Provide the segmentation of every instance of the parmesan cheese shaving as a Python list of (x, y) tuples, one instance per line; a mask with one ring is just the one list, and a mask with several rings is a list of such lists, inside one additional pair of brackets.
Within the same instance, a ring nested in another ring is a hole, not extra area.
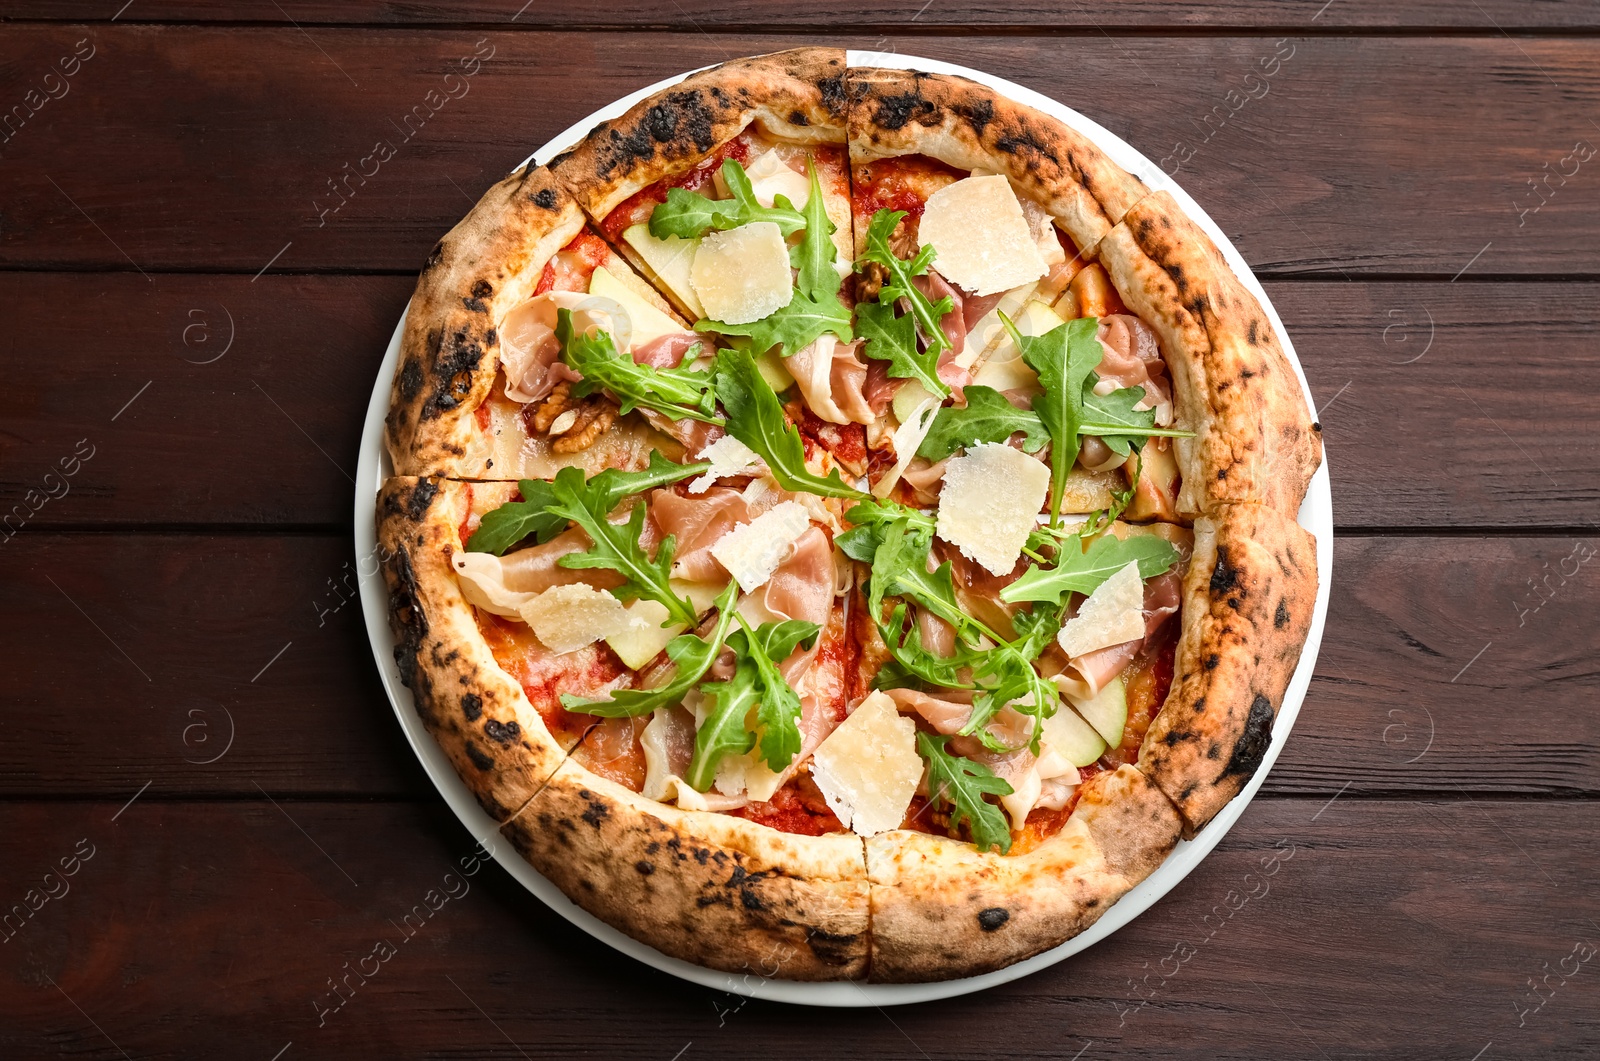
[(1005, 176), (966, 177), (937, 191), (928, 198), (919, 226), (919, 239), (936, 250), (934, 266), (940, 274), (969, 293), (981, 295), (1003, 292), (1041, 278), (1049, 270), (1016, 196)]
[(870, 694), (818, 747), (812, 758), (812, 777), (827, 802), (843, 824), (861, 836), (871, 836), (900, 826), (923, 772), (923, 763), (915, 748), (915, 723), (899, 714), (892, 700), (880, 691)]
[(999, 577), (1012, 572), (1049, 489), (1050, 471), (1043, 463), (1001, 443), (983, 443), (970, 447), (964, 454), (951, 459), (945, 468), (935, 530), (939, 537), (958, 547), (964, 555)]
[(805, 507), (795, 502), (784, 502), (763, 513), (751, 522), (736, 528), (718, 540), (711, 550), (712, 555), (737, 581), (744, 592), (749, 593), (765, 584), (785, 558), (794, 543), (810, 525), (810, 517)]
[(708, 318), (732, 325), (753, 323), (787, 306), (793, 295), (789, 252), (777, 223), (753, 222), (724, 232), (712, 232), (703, 237), (691, 268), (690, 280)]
[(524, 604), (519, 615), (534, 631), (541, 643), (557, 654), (571, 652), (645, 622), (631, 613), (611, 593), (580, 583), (550, 587)]
[(1064, 624), (1057, 638), (1059, 646), (1071, 657), (1078, 657), (1098, 649), (1137, 640), (1144, 636), (1143, 598), (1144, 592), (1137, 561), (1131, 561), (1102, 584), (1080, 605), (1077, 615)]
[(699, 455), (700, 459), (710, 461), (712, 466), (705, 474), (695, 479), (689, 484), (688, 491), (692, 494), (702, 494), (720, 478), (733, 476), (762, 474), (765, 467), (758, 454), (732, 435), (724, 435), (702, 450)]
[[(892, 437), (892, 443), (896, 457), (895, 463), (872, 488), (872, 493), (878, 497), (886, 497), (892, 491), (933, 425), (942, 404), (941, 399), (929, 393), (925, 398), (910, 410), (908, 418), (896, 429)], [(907, 384), (904, 390), (917, 385), (914, 381)]]

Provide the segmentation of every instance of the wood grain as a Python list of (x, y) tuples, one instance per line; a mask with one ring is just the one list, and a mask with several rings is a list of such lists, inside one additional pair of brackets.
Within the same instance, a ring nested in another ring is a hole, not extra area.
[[(8, 340), (15, 351), (50, 350), (49, 371), (20, 372), (0, 394), (0, 520), (20, 506), (38, 528), (120, 525), (346, 525), (361, 428), (381, 357), (413, 284), (409, 277), (234, 276), (0, 273), (0, 303), (13, 307)], [(1268, 291), (1294, 339), (1322, 416), (1339, 528), (1405, 527), (1568, 527), (1592, 521), (1600, 493), (1600, 361), (1592, 337), (1600, 321), (1600, 284), (1405, 284), (1273, 282)], [(40, 500), (63, 487), (45, 479), (82, 439), (95, 450), (59, 498)], [(1510, 378), (1498, 371), (1509, 348), (1520, 361)]]
[[(1434, 803), (1257, 801), (1214, 853), (1161, 902), (1112, 938), (1040, 974), (975, 996), (901, 1009), (816, 1010), (751, 1001), (674, 980), (619, 955), (564, 922), (493, 865), (465, 876), (474, 842), (443, 808), (385, 804), (264, 803), (177, 805), (139, 800), (113, 821), (119, 802), (0, 805), (0, 852), (7, 903), (21, 901), (82, 839), (94, 852), (0, 951), (0, 1050), (5, 1056), (170, 1057), (169, 1043), (191, 1057), (288, 1057), (767, 1057), (779, 1059), (975, 1056), (1003, 1037), (1006, 1058), (1084, 1057), (1471, 1058), (1491, 1041), (1503, 1055), (1576, 1060), (1599, 1050), (1592, 976), (1574, 975), (1533, 1013), (1527, 983), (1600, 936), (1592, 923), (1600, 806), (1460, 800)], [(330, 986), (383, 941), (393, 955), (352, 980), (341, 1008)], [(414, 910), (410, 936), (398, 926)]]
[[(0, 795), (88, 795), (123, 799), (148, 780), (159, 798), (223, 794), (370, 795), (434, 798), (378, 684), (355, 602), (338, 606), (356, 580), (354, 550), (343, 536), (23, 534), (0, 550), (0, 640), (16, 662), (8, 680), (8, 710), (0, 718)], [(1600, 789), (1600, 717), (1574, 708), (1600, 696), (1600, 577), (1593, 538), (1336, 538), (1333, 593), (1322, 655), (1298, 723), (1267, 784), (1268, 792), (1325, 796), (1341, 792), (1592, 794)], [(237, 737), (225, 755), (221, 755), (230, 720)]]
[[(1267, 27), (1303, 27), (1324, 30), (1419, 28), (1479, 31), (1594, 28), (1598, 20), (1592, 6), (1565, 0), (1547, 0), (1541, 3), (1489, 0), (1477, 6), (1427, 0), (1381, 3), (1374, 0), (1341, 0), (1327, 6), (1279, 0), (1251, 3), (1234, 0), (1200, 6), (1173, 0), (1142, 0), (1110, 6), (1078, 7), (1039, 0), (927, 4), (924, 0), (813, 0), (805, 5), (736, 3), (729, 0), (682, 0), (665, 8), (648, 0), (626, 0), (601, 6), (574, 0), (481, 0), (468, 4), (429, 4), (386, 0), (334, 3), (329, 0), (286, 0), (282, 4), (231, 0), (188, 0), (179, 3), (141, 4), (118, 13), (122, 22), (237, 22), (404, 25), (513, 23), (544, 28), (648, 27), (687, 33), (713, 27), (820, 29), (831, 32), (979, 30), (1010, 27), (1096, 33), (1113, 29), (1247, 29)], [(9, 18), (98, 22), (111, 20), (113, 12), (103, 4), (72, 0), (21, 0), (8, 6)]]
[[(651, 81), (702, 64), (820, 38), (685, 34), (611, 33), (117, 26), (78, 29), (36, 24), (11, 27), (0, 45), (0, 99), (21, 99), (80, 38), (97, 49), (62, 98), (48, 102), (0, 148), (12, 177), (0, 238), (0, 267), (174, 270), (412, 270), (479, 193), (541, 143), (584, 114)], [(1600, 88), (1600, 41), (1590, 38), (1512, 40), (1499, 34), (1468, 38), (1052, 38), (887, 37), (881, 46), (998, 71), (1084, 111), (1176, 174), (1263, 274), (1359, 274), (1600, 275), (1600, 182), (1570, 153), (1600, 136), (1581, 108)], [(477, 50), (487, 58), (472, 79), (444, 80)], [(182, 94), (167, 90), (173, 75), (185, 79)], [(1461, 84), (1484, 86), (1464, 100)]]

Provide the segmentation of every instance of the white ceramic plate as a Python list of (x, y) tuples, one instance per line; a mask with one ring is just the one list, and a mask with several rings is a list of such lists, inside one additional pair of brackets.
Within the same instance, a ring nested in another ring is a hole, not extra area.
[[(848, 1007), (916, 1003), (967, 994), (1027, 976), (1087, 948), (1128, 923), (1177, 885), (1225, 836), (1260, 787), (1287, 740), (1308, 687), (1321, 641), (1330, 588), (1333, 528), (1328, 469), (1325, 461), (1312, 481), (1298, 520), (1317, 540), (1319, 587), (1310, 634), (1274, 724), (1273, 739), (1261, 766), (1249, 783), (1193, 841), (1180, 841), (1161, 867), (1113, 906), (1092, 928), (1058, 947), (995, 972), (957, 980), (915, 985), (811, 984), (768, 979), (753, 974), (727, 974), (671, 958), (613, 929), (577, 906), (498, 837), (498, 826), (480, 807), (416, 715), (411, 694), (399, 681), (387, 617), (387, 596), (381, 577), (367, 572), (376, 569), (375, 496), (392, 468), (382, 445), (383, 422), (400, 351), (403, 317), (392, 337), (372, 392), (361, 444), (354, 504), (355, 540), (365, 618), (378, 669), (401, 726), (432, 780), (465, 826), (491, 850), (499, 863), (545, 904), (605, 944), (652, 967), (703, 986), (749, 996), (807, 1005)], [(1242, 256), (1200, 206), (1148, 158), (1096, 123), (1064, 105), (1012, 82), (966, 67), (899, 54), (852, 51), (847, 56), (851, 66), (882, 66), (963, 75), (1057, 118), (1098, 144), (1114, 161), (1156, 190), (1167, 190), (1222, 250), (1233, 270), (1262, 304), (1311, 404), (1309, 388), (1290, 339), (1269, 299)], [(586, 117), (536, 151), (530, 159), (541, 164), (577, 142), (597, 123), (618, 116), (639, 100), (688, 76), (688, 72), (642, 89)]]

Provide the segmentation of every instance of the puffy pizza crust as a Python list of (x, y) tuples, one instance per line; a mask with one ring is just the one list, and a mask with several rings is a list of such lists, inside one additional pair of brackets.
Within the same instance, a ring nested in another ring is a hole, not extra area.
[(723, 814), (684, 811), (643, 797), (568, 760), (526, 809), (505, 825), (502, 831), (531, 864), (592, 915), (670, 956), (726, 972), (804, 981), (863, 979), (868, 969), (869, 892), (862, 839), (850, 833), (813, 837), (786, 833)]
[(458, 528), (468, 513), (468, 487), (436, 478), (402, 477), (388, 480), (378, 495), (378, 553), (389, 594), (389, 619), (396, 640), (394, 655), (403, 683), (412, 691), (418, 715), (487, 813), (500, 823), (510, 819), (540, 790), (567, 755), (519, 686), (495, 660), (478, 627), (474, 610), (462, 595), (451, 560), (460, 547)]
[(1187, 517), (1210, 513), (1220, 504), (1259, 503), (1293, 516), (1321, 459), (1320, 425), (1312, 423), (1297, 379), (1260, 304), (1233, 273), (1214, 244), (1165, 191), (1138, 202), (1102, 242), (1097, 253), (1126, 305), (1160, 334), (1175, 385), (1179, 425), (1195, 432), (1195, 438), (1174, 440), (1183, 479), (1177, 506)]
[(846, 107), (845, 54), (841, 48), (804, 48), (735, 60), (695, 74), (636, 105), (619, 118), (602, 123), (573, 148), (550, 162), (551, 169), (592, 217), (603, 218), (625, 200), (650, 185), (688, 169), (756, 121), (773, 137), (795, 143), (844, 143)]
[(1173, 689), (1145, 735), (1137, 762), (1182, 813), (1185, 836), (1193, 836), (1238, 792), (1260, 766), (1271, 741), (1272, 726), (1309, 631), (1317, 590), (1316, 548), (1313, 536), (1298, 525), (1293, 516), (1259, 504), (1226, 505), (1196, 520), (1194, 550), (1183, 588), (1182, 631), (1175, 656)]
[(1016, 188), (1048, 211), (1088, 257), (1103, 236), (1150, 192), (1143, 182), (1112, 162), (1097, 146), (1055, 118), (1007, 98), (984, 86), (958, 76), (879, 68), (852, 68), (849, 72), (849, 144), (852, 163), (908, 154), (924, 154), (961, 170), (984, 170), (1005, 174)]
[(1118, 899), (1161, 864), (1178, 839), (1181, 823), (1171, 803), (1135, 766), (1128, 765), (1088, 780), (1065, 827), (1028, 853), (1002, 856), (953, 839), (904, 830), (874, 836), (865, 842), (872, 901), (870, 980), (877, 982), (919, 982), (971, 976), (1001, 968), (1056, 946), (1087, 929)]
[(519, 170), (492, 187), (462, 221), (441, 240), (426, 261), (407, 312), (401, 354), (385, 425), (385, 442), (398, 475), (493, 476), (488, 448), (473, 418), (478, 407), (488, 398), (499, 368), (497, 325), (507, 312), (532, 296), (547, 262), (585, 227), (584, 216), (572, 198), (544, 167)]

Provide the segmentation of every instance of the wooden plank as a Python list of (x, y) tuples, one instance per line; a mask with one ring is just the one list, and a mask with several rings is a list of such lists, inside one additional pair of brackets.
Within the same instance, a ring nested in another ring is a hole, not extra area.
[[(336, 590), (358, 567), (344, 536), (23, 534), (0, 550), (0, 638), (9, 658), (8, 710), (0, 715), (0, 796), (83, 795), (122, 799), (150, 780), (156, 795), (231, 794), (372, 795), (435, 798), (391, 713), (372, 666), (357, 603), (340, 606)], [(1600, 717), (1576, 707), (1600, 696), (1600, 678), (1591, 665), (1600, 645), (1600, 592), (1592, 537), (1477, 538), (1337, 538), (1330, 616), (1314, 683), (1267, 791), (1312, 796), (1404, 792), (1594, 794), (1600, 771)]]
[[(1449, 1057), (1514, 1056), (1577, 1060), (1600, 1051), (1593, 1015), (1595, 930), (1592, 868), (1600, 854), (1600, 807), (1593, 803), (1448, 802), (1442, 803), (1259, 801), (1192, 875), (1131, 925), (1082, 954), (1029, 977), (978, 995), (912, 1008), (817, 1011), (742, 999), (655, 973), (592, 940), (534, 900), (499, 867), (474, 864), (473, 841), (442, 808), (386, 804), (166, 804), (145, 798), (119, 812), (119, 802), (0, 805), (0, 856), (7, 904), (25, 901), (29, 888), (57, 891), (0, 950), (0, 1049), (7, 1057), (315, 1056), (864, 1058), (934, 1056), (1201, 1058)], [(57, 865), (80, 843), (92, 855), (64, 879)]]
[[(350, 518), (350, 487), (366, 405), (381, 356), (412, 287), (410, 277), (204, 276), (160, 274), (148, 282), (134, 273), (84, 275), (0, 273), (0, 303), (13, 308), (8, 341), (20, 363), (34, 349), (51, 353), (0, 393), (0, 520), (20, 509), (39, 525), (170, 524), (345, 524)], [(1339, 527), (1564, 527), (1589, 522), (1600, 498), (1600, 361), (1591, 338), (1600, 322), (1600, 286), (1592, 284), (1403, 284), (1274, 282), (1268, 290), (1295, 340), (1323, 416)], [(94, 456), (63, 484), (58, 467), (82, 439)], [(1501, 367), (1507, 349), (1519, 351), (1514, 387)]]
[(574, 0), (543, 0), (534, 8), (523, 0), (479, 0), (470, 4), (430, 4), (373, 0), (335, 4), (326, 0), (287, 0), (282, 4), (212, 0), (132, 6), (114, 14), (103, 4), (72, 0), (22, 0), (9, 6), (8, 18), (89, 22), (240, 22), (384, 25), (510, 23), (541, 27), (657, 27), (693, 32), (698, 27), (759, 27), (802, 29), (825, 26), (828, 32), (849, 32), (848, 27), (941, 30), (1008, 26), (1091, 33), (1122, 28), (1203, 29), (1310, 27), (1325, 31), (1352, 28), (1455, 28), (1480, 31), (1594, 28), (1597, 19), (1593, 6), (1563, 0), (1535, 4), (1490, 0), (1479, 10), (1437, 0), (1380, 3), (1375, 0), (1344, 0), (1326, 7), (1288, 0), (1267, 0), (1259, 3), (1225, 2), (1197, 6), (1172, 0), (1143, 0), (1089, 11), (1038, 0), (927, 5), (923, 0), (815, 0), (805, 5), (779, 5), (753, 12), (749, 5), (722, 0), (684, 0), (667, 7), (649, 0), (624, 0), (603, 7)]
[[(81, 38), (95, 49), (58, 100), (35, 94), (40, 108), (0, 149), (13, 176), (0, 243), (0, 266), (260, 271), (412, 269), (482, 190), (536, 146), (585, 113), (659, 77), (724, 58), (819, 40), (818, 36), (528, 32), (117, 26), (82, 29), (36, 24), (11, 27), (0, 45), (0, 99), (23, 101)], [(1586, 174), (1599, 133), (1579, 107), (1600, 89), (1600, 40), (1578, 39), (1439, 38), (1107, 37), (885, 37), (881, 46), (1005, 72), (1102, 122), (1180, 178), (1261, 271), (1274, 274), (1600, 274), (1600, 184)], [(172, 69), (183, 69), (187, 91), (170, 91)]]

